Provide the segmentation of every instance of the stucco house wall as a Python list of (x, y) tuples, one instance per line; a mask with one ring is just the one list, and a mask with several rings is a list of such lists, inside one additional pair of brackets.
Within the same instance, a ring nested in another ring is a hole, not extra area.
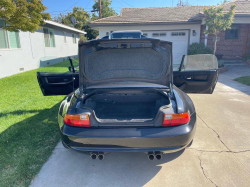
[[(38, 67), (45, 66), (60, 62), (65, 59), (69, 56), (77, 57), (78, 53), (78, 47), (79, 33), (69, 30), (63, 28), (55, 27), (56, 26), (46, 24), (44, 27), (54, 29), (55, 47), (45, 47), (44, 34), (43, 30), (38, 30), (34, 33), (26, 32), (19, 32), (19, 36), (21, 48), (15, 49), (0, 49), (0, 78), (8, 76), (22, 72), (27, 71), (38, 68)], [(67, 43), (64, 43), (63, 31), (67, 32)], [(73, 43), (72, 34), (76, 34), (77, 39), (76, 43)]]

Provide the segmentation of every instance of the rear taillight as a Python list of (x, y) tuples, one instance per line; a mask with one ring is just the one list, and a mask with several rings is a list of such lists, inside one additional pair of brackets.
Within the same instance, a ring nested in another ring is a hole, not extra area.
[(89, 115), (85, 114), (76, 115), (72, 115), (66, 114), (63, 120), (64, 120), (64, 123), (68, 125), (82, 127), (90, 127)]
[(174, 114), (164, 114), (164, 118), (163, 121), (162, 126), (166, 127), (169, 126), (173, 126), (185, 124), (189, 122), (190, 120), (190, 116), (188, 112), (184, 113)]

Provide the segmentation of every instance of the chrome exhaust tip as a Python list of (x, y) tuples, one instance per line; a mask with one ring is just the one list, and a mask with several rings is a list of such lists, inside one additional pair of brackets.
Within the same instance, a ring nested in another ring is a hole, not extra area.
[(93, 154), (90, 155), (91, 160), (92, 159), (96, 159), (97, 157), (97, 155), (93, 153)]
[(153, 154), (149, 154), (151, 155), (148, 155), (148, 159), (150, 160), (154, 160), (155, 156)]
[(162, 159), (162, 155), (161, 154), (157, 154), (156, 157), (157, 160), (161, 160)]
[(104, 159), (104, 155), (103, 154), (99, 154), (98, 157), (99, 160), (103, 160)]

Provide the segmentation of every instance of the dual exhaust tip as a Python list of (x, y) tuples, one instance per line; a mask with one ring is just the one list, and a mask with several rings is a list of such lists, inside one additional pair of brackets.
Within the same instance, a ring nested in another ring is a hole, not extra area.
[(103, 160), (104, 158), (104, 154), (101, 154), (91, 153), (90, 156), (91, 159), (97, 159), (98, 157), (99, 160)]
[(158, 159), (156, 160), (161, 160), (162, 158), (162, 153), (154, 153), (156, 154), (151, 153), (149, 154), (148, 155), (148, 159), (151, 160)]
[[(156, 152), (158, 153), (149, 153), (148, 156), (149, 161), (150, 160), (155, 160), (153, 159), (160, 160), (162, 159), (162, 153), (160, 152)], [(94, 160), (98, 158), (99, 160), (103, 160), (104, 158), (104, 154), (92, 153), (90, 154), (90, 158)]]

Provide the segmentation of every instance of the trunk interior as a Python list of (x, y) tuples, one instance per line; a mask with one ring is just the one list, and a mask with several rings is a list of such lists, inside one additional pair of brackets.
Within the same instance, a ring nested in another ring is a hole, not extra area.
[(156, 116), (158, 111), (161, 106), (168, 105), (170, 102), (167, 96), (162, 95), (158, 93), (123, 93), (115, 94), (109, 93), (111, 94), (98, 94), (93, 96), (86, 100), (84, 106), (90, 108), (94, 111), (96, 116), (99, 120), (104, 122), (119, 121), (123, 121), (141, 122), (153, 120)]

